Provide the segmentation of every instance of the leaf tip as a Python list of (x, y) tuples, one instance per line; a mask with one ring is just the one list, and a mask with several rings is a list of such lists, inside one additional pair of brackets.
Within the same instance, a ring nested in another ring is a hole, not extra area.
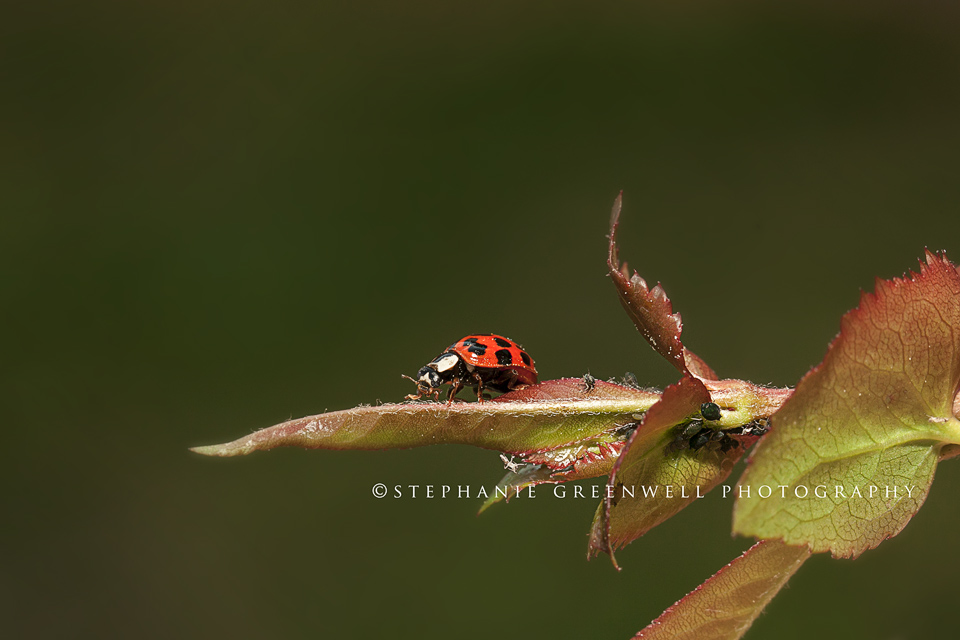
[(610, 219), (611, 235), (614, 234), (618, 224), (622, 206), (622, 189), (617, 196), (612, 207)]
[(222, 445), (208, 445), (204, 446), (189, 447), (189, 451), (206, 456), (221, 456), (225, 455), (222, 450)]
[(622, 189), (616, 198), (611, 211), (610, 218), (610, 231), (608, 236), (608, 265), (610, 270), (619, 269), (619, 261), (618, 250), (616, 242), (616, 236), (622, 205)]
[(239, 441), (235, 441), (229, 443), (191, 447), (189, 449), (190, 451), (201, 455), (213, 457), (232, 457), (249, 453), (249, 450)]
[(476, 514), (476, 517), (480, 517), (487, 509), (496, 504), (497, 500), (493, 499), (487, 499), (481, 506)]
[[(949, 263), (945, 250), (935, 251), (931, 251), (928, 247), (924, 247), (924, 252), (927, 265), (932, 265), (937, 262), (945, 263)], [(923, 265), (923, 261), (921, 261), (921, 266)]]

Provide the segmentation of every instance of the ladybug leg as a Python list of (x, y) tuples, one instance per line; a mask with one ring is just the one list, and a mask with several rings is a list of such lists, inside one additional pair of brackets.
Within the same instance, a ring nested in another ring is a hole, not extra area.
[(455, 379), (451, 381), (451, 388), (448, 395), (448, 400), (447, 404), (449, 405), (453, 402), (455, 397), (463, 387), (463, 382), (459, 378), (455, 378)]
[(483, 381), (479, 376), (475, 376), (476, 381), (477, 385), (476, 389), (476, 393), (479, 403), (482, 403), (484, 398), (483, 393)]
[(405, 399), (410, 400), (417, 400), (424, 394), (420, 386), (415, 379), (411, 378), (410, 376), (402, 375), (401, 377), (409, 380), (413, 382), (417, 385), (417, 393), (405, 395)]

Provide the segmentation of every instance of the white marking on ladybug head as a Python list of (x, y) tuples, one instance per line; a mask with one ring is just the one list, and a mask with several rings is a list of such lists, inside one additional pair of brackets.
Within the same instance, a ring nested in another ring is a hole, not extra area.
[(429, 367), (425, 367), (420, 370), (418, 380), (418, 386), (426, 388), (438, 388), (442, 383), (440, 376), (436, 371)]
[(450, 353), (452, 354), (447, 354), (440, 357), (433, 363), (437, 371), (442, 373), (454, 368), (460, 359), (458, 355)]

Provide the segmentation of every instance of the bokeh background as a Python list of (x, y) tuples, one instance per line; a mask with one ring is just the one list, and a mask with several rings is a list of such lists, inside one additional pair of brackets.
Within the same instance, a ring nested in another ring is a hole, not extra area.
[[(605, 275), (605, 234), (612, 199), (624, 189), (623, 255), (651, 281), (661, 280), (684, 318), (686, 343), (725, 376), (792, 386), (821, 356), (862, 289), (914, 267), (925, 246), (960, 258), (960, 81), (958, 8), (946, 2), (357, 2), (347, 3), (92, 3), (6, 6), (0, 35), (0, 234), (2, 482), (0, 632), (7, 638), (491, 638), (627, 638), (750, 544), (729, 534), (732, 502), (712, 495), (620, 552), (621, 572), (584, 556), (593, 500), (520, 500), (475, 517), (478, 500), (375, 500), (372, 484), (492, 484), (503, 472), (495, 452), (452, 446), (381, 452), (275, 451), (238, 459), (202, 459), (186, 447), (229, 440), (288, 418), (401, 397), (411, 390), (408, 375), (466, 332), (498, 332), (517, 339), (534, 355), (543, 379), (591, 373), (603, 379), (634, 371), (643, 384), (663, 386), (677, 377), (636, 334)], [(942, 464), (927, 504), (901, 535), (853, 562), (816, 557), (805, 565), (750, 632), (749, 638), (927, 638), (955, 630), (959, 463)]]

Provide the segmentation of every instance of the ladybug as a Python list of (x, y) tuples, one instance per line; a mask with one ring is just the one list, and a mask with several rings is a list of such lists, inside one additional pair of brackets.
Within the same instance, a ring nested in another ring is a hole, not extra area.
[(460, 339), (418, 371), (416, 379), (409, 378), (417, 384), (417, 394), (407, 395), (407, 399), (417, 399), (425, 395), (439, 396), (439, 387), (447, 383), (452, 384), (447, 398), (449, 403), (464, 386), (472, 386), (481, 402), (484, 389), (505, 392), (537, 383), (538, 377), (533, 360), (520, 345), (505, 337), (493, 334), (473, 334)]

